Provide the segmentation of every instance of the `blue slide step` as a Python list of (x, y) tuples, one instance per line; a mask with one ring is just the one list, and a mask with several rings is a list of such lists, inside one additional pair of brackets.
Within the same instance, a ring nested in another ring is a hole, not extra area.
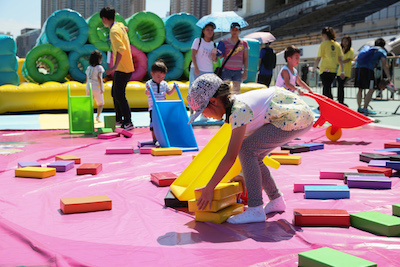
[(350, 194), (349, 187), (347, 186), (324, 186), (320, 185), (322, 186), (304, 186), (305, 198), (308, 199), (346, 199), (350, 198)]
[(170, 100), (156, 101), (154, 94), (151, 88), (149, 88), (153, 101), (153, 110), (152, 112), (153, 128), (155, 135), (161, 147), (176, 147), (182, 149), (182, 151), (198, 151), (198, 147), (193, 130), (192, 125), (188, 124), (189, 119), (181, 93), (178, 86), (174, 84), (180, 100)]

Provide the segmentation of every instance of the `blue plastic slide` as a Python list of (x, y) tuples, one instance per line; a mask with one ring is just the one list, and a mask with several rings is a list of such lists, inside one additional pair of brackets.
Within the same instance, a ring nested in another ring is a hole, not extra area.
[(179, 87), (175, 84), (174, 84), (180, 100), (170, 100), (156, 101), (154, 94), (151, 88), (149, 88), (153, 102), (152, 121), (153, 119), (153, 129), (156, 137), (161, 147), (176, 147), (182, 149), (182, 151), (198, 151), (198, 146), (194, 135), (192, 126), (188, 124), (189, 118), (186, 109)]

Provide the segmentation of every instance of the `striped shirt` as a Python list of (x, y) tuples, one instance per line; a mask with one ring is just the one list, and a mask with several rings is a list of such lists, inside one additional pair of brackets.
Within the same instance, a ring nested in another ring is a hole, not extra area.
[[(240, 40), (240, 42), (230, 58), (229, 59), (225, 66), (225, 68), (232, 70), (241, 70), (243, 69), (244, 61), (244, 51), (249, 49), (248, 44), (245, 40)], [(224, 59), (228, 56), (234, 47), (235, 47), (236, 43), (232, 43), (229, 38), (222, 40), (223, 43), (225, 47), (225, 50), (223, 54)]]
[[(145, 84), (149, 84), (154, 94), (156, 101), (159, 101), (166, 100), (166, 93), (171, 90), (166, 81), (162, 81), (160, 84), (156, 83), (151, 79)], [(153, 104), (153, 100), (151, 95), (152, 94), (148, 95), (148, 104), (149, 108), (148, 109), (149, 111), (152, 110)], [(149, 91), (148, 90), (146, 86), (145, 92)]]

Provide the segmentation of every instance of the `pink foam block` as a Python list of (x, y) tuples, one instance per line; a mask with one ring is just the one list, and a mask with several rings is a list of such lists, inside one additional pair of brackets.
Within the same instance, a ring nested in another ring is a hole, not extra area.
[(294, 184), (293, 192), (296, 193), (304, 193), (304, 186), (314, 186), (325, 185), (329, 185), (334, 186), (338, 184), (324, 184), (326, 183), (322, 184), (320, 183), (318, 184), (314, 183), (310, 183), (308, 184)]
[(109, 147), (111, 148), (106, 148), (106, 154), (133, 154), (134, 152), (134, 148), (132, 147)]
[(122, 128), (115, 128), (115, 130), (113, 130), (117, 133), (122, 134), (124, 137), (131, 138), (133, 135), (134, 134)]
[(345, 173), (348, 172), (352, 172), (348, 170), (332, 169), (321, 169), (320, 172), (320, 179), (335, 179), (344, 180)]
[(146, 145), (141, 147), (140, 148), (140, 154), (151, 154), (151, 150), (154, 148), (158, 148), (158, 146), (154, 145)]
[(98, 139), (109, 139), (116, 138), (120, 136), (120, 134), (115, 132), (110, 132), (112, 133), (105, 133), (97, 135)]

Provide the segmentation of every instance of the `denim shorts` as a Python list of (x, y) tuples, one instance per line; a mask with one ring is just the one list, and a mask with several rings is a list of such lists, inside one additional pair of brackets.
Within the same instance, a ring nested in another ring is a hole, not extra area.
[(222, 70), (221, 79), (224, 81), (228, 80), (229, 81), (238, 82), (242, 82), (242, 70), (232, 70), (225, 68)]

